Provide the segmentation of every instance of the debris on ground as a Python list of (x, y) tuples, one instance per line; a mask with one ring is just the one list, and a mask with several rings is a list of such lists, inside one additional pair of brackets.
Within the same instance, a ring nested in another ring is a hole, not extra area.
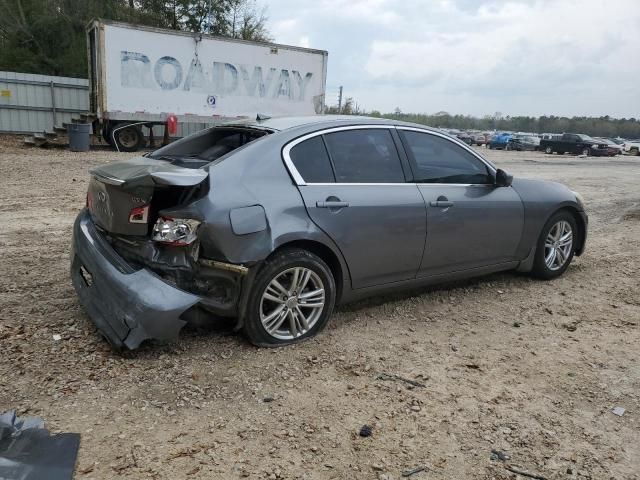
[(491, 451), (491, 460), (496, 460), (505, 461), (510, 459), (510, 456), (505, 452), (499, 450), (493, 449)]
[(7, 479), (36, 480), (40, 479), (55, 480), (72, 480), (80, 441), (80, 435), (73, 433), (63, 433), (51, 436), (44, 425), (44, 421), (37, 417), (18, 417), (15, 411), (8, 411), (0, 415), (0, 479)]
[(626, 410), (622, 407), (616, 407), (611, 410), (613, 414), (617, 415), (618, 416), (623, 416)]
[(375, 379), (382, 380), (392, 380), (404, 382), (412, 386), (424, 388), (426, 385), (420, 382), (403, 377), (396, 374), (389, 374), (384, 372), (377, 375)]
[(527, 472), (527, 471), (511, 466), (506, 465), (505, 468), (509, 471), (516, 474), (537, 480), (547, 480), (547, 478), (541, 475), (536, 474)]
[(402, 477), (410, 477), (418, 473), (426, 470), (426, 466), (417, 466), (417, 467), (407, 470), (406, 470), (401, 473)]
[(360, 428), (359, 432), (359, 436), (362, 437), (368, 437), (372, 435), (372, 431), (373, 431), (372, 427), (368, 425), (364, 425)]

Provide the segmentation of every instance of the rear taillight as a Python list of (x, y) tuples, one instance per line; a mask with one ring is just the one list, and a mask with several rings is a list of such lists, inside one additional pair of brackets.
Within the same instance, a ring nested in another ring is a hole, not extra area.
[(193, 219), (184, 219), (160, 217), (156, 222), (153, 228), (152, 237), (154, 241), (178, 246), (181, 245), (188, 245), (197, 239), (197, 230), (201, 222)]
[(149, 205), (137, 207), (131, 210), (129, 216), (129, 223), (142, 224), (146, 224), (148, 220), (149, 209)]

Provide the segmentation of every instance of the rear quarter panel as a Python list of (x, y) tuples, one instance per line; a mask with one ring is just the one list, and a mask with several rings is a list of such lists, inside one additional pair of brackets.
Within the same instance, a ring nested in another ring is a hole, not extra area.
[[(347, 271), (339, 251), (331, 239), (310, 220), (301, 196), (284, 165), (281, 155), (281, 146), (289, 140), (289, 134), (274, 133), (249, 145), (220, 162), (209, 167), (210, 190), (208, 196), (198, 201), (196, 206), (203, 214), (205, 221), (199, 234), (203, 256), (233, 263), (251, 265), (266, 259), (271, 253), (284, 244), (299, 240), (310, 240), (318, 242), (330, 248), (343, 264), (343, 271)], [(264, 209), (266, 229), (246, 234), (236, 234), (232, 225), (233, 211), (258, 205)]]

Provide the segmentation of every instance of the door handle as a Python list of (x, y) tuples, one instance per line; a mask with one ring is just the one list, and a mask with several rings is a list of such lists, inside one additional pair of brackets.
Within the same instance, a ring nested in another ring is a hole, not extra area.
[(349, 207), (349, 203), (348, 202), (338, 201), (317, 201), (316, 204), (317, 208), (328, 208), (332, 209), (336, 208), (344, 208)]
[(441, 195), (441, 196), (438, 197), (436, 201), (432, 201), (428, 204), (433, 207), (444, 208), (448, 208), (454, 206), (454, 202), (450, 201), (449, 201), (447, 197)]
[(454, 202), (450, 201), (431, 201), (429, 206), (435, 207), (446, 208), (454, 206)]

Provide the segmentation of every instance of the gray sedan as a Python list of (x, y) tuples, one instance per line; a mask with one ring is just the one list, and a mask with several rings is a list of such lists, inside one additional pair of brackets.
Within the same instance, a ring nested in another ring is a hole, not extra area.
[(513, 178), (462, 142), (425, 126), (372, 118), (319, 116), (249, 121), (213, 127), (173, 143), (145, 156), (92, 169), (86, 207), (75, 221), (71, 273), (79, 299), (104, 336), (117, 348), (135, 348), (146, 339), (172, 339), (188, 321), (213, 321), (220, 316), (235, 318), (235, 325), (257, 346), (278, 346), (303, 340), (317, 334), (327, 323), (336, 305), (374, 294), (508, 270), (524, 271), (546, 280), (563, 274), (575, 256), (584, 252), (588, 219), (579, 195), (559, 183)]

